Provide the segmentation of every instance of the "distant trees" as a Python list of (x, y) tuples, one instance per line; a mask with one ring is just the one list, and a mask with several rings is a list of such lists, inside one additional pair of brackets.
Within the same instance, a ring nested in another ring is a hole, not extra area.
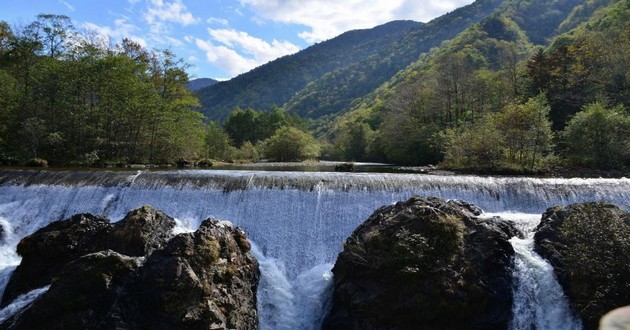
[(45, 158), (52, 164), (98, 164), (135, 162), (169, 163), (181, 158), (197, 158), (202, 154), (204, 146), (204, 127), (201, 115), (193, 109), (199, 102), (186, 88), (188, 77), (185, 71), (186, 65), (169, 51), (149, 51), (127, 38), (112, 48), (108, 43), (88, 35), (82, 35), (74, 29), (67, 16), (42, 14), (31, 24), (14, 31), (6, 22), (0, 22), (0, 162), (12, 159)]
[(524, 104), (510, 104), (506, 106), (498, 113), (488, 113), (479, 121), (458, 130), (446, 130), (444, 138), (445, 163), (452, 168), (471, 170), (502, 170), (533, 171), (545, 166), (548, 159), (552, 152), (553, 133), (551, 129), (551, 124), (548, 118), (549, 108), (543, 96), (539, 96), (531, 99)]
[(630, 163), (630, 116), (623, 107), (605, 108), (601, 103), (594, 103), (587, 106), (570, 120), (562, 134), (565, 145), (564, 156), (570, 164), (589, 167), (595, 167), (605, 169), (617, 169), (627, 167)]
[(281, 127), (265, 142), (265, 156), (274, 161), (301, 161), (309, 159), (316, 159), (319, 155), (320, 149), (318, 144), (312, 136), (308, 133), (300, 130), (294, 127)]

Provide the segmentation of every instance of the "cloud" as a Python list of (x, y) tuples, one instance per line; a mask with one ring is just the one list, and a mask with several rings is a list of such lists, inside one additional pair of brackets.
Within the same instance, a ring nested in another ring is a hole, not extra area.
[(62, 0), (57, 1), (62, 4), (69, 10), (73, 12), (75, 11), (75, 10), (74, 6), (67, 2)]
[(241, 5), (249, 8), (261, 18), (277, 22), (302, 25), (308, 29), (299, 33), (299, 37), (310, 43), (326, 40), (352, 29), (369, 28), (394, 20), (406, 19), (418, 21), (427, 21), (447, 11), (474, 2), (470, 0), (431, 0), (427, 1), (407, 0), (348, 0), (344, 1), (330, 0), (240, 0)]
[(184, 26), (200, 23), (200, 19), (193, 16), (188, 10), (181, 0), (176, 0), (170, 3), (166, 3), (162, 0), (150, 0), (150, 5), (144, 15), (144, 18), (148, 24), (160, 26), (167, 22), (178, 23)]
[(214, 17), (210, 17), (205, 21), (209, 24), (218, 24), (227, 26), (229, 23), (227, 19)]
[(223, 69), (230, 74), (235, 75), (246, 72), (256, 67), (282, 56), (292, 54), (300, 50), (299, 47), (287, 41), (282, 42), (275, 39), (270, 43), (258, 38), (252, 36), (245, 32), (232, 29), (209, 29), (208, 31), (212, 40), (195, 39), (197, 47), (206, 53), (207, 60), (213, 64)]
[(114, 21), (114, 27), (104, 26), (89, 22), (82, 23), (83, 28), (88, 30), (93, 31), (102, 37), (107, 39), (111, 39), (116, 42), (120, 41), (124, 38), (127, 38), (136, 42), (141, 46), (146, 48), (148, 44), (145, 39), (138, 36), (134, 35), (134, 31), (138, 31), (140, 29), (138, 27), (132, 24), (128, 23), (126, 19), (121, 18)]

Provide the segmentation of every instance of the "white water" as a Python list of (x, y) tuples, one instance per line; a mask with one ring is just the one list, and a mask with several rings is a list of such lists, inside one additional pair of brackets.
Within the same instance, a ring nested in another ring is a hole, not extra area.
[(525, 236), (524, 238), (514, 237), (509, 240), (515, 251), (515, 263), (513, 272), (514, 286), (513, 292), (514, 298), (512, 309), (514, 315), (510, 326), (511, 330), (553, 329), (564, 330), (577, 330), (582, 329), (581, 321), (575, 317), (571, 311), (561, 286), (557, 280), (552, 266), (544, 259), (534, 251), (534, 231), (541, 219), (541, 214), (506, 213), (492, 214), (492, 216), (498, 216), (504, 219), (513, 221), (517, 227)]
[(5, 287), (2, 281), (20, 261), (14, 250), (18, 240), (54, 220), (65, 219), (76, 213), (88, 212), (119, 221), (130, 209), (149, 204), (176, 218), (181, 230), (194, 230), (207, 217), (229, 220), (244, 229), (251, 240), (257, 244), (253, 251), (260, 262), (262, 275), (259, 293), (259, 310), (262, 329), (317, 329), (327, 305), (331, 281), (330, 271), (346, 237), (363, 221), (380, 206), (407, 199), (413, 195), (436, 196), (448, 199), (460, 199), (472, 202), (489, 212), (542, 213), (547, 207), (586, 201), (608, 201), (629, 209), (630, 193), (630, 179), (557, 179), (501, 178), (466, 176), (432, 176), (408, 174), (375, 174), (220, 171), (124, 172), (45, 172), (0, 171), (0, 217), (5, 219), (13, 233), (5, 245), (0, 244), (0, 289)]
[(34, 301), (48, 290), (50, 286), (46, 286), (41, 288), (35, 289), (29, 292), (16, 297), (12, 303), (8, 305), (4, 308), (0, 310), (0, 323), (13, 315), (14, 315), (23, 311), (33, 303)]

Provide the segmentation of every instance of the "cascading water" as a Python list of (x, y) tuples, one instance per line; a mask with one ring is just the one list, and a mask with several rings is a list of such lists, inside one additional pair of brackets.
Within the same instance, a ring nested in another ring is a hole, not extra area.
[(207, 217), (229, 220), (244, 229), (255, 245), (252, 251), (260, 262), (262, 275), (258, 298), (261, 329), (317, 329), (328, 305), (327, 297), (331, 284), (331, 269), (344, 241), (358, 225), (380, 206), (407, 199), (413, 195), (436, 196), (448, 199), (460, 199), (472, 202), (489, 212), (541, 214), (547, 207), (578, 202), (604, 200), (628, 209), (630, 198), (630, 179), (560, 179), (502, 178), (467, 176), (434, 176), (407, 174), (373, 174), (222, 171), (114, 172), (0, 171), (0, 219), (6, 219), (4, 244), (0, 244), (0, 289), (4, 289), (4, 281), (19, 261), (14, 249), (17, 241), (54, 220), (64, 219), (76, 213), (87, 212), (105, 216), (113, 220), (121, 219), (127, 211), (145, 204), (149, 204), (176, 218), (180, 226), (178, 230), (193, 230)]
[(510, 330), (551, 329), (578, 330), (582, 328), (581, 322), (573, 315), (560, 285), (557, 280), (552, 266), (544, 259), (534, 251), (534, 231), (541, 218), (541, 214), (500, 213), (502, 214), (492, 214), (503, 219), (513, 221), (524, 237), (513, 237), (509, 240), (515, 250), (514, 271), (514, 290), (513, 318), (510, 326)]

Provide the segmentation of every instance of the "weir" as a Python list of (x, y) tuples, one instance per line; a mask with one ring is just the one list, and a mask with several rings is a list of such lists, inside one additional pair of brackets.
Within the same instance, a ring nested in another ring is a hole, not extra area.
[(345, 240), (355, 228), (379, 207), (417, 195), (469, 201), (492, 213), (541, 214), (548, 207), (588, 201), (605, 201), (630, 209), (630, 179), (559, 179), (399, 174), (326, 173), (185, 170), (181, 171), (100, 171), (102, 172), (0, 170), (0, 222), (5, 228), (4, 244), (0, 245), (0, 290), (6, 276), (19, 261), (14, 249), (19, 239), (55, 220), (65, 219), (76, 213), (87, 212), (108, 217), (114, 221), (121, 219), (131, 209), (148, 204), (176, 218), (181, 231), (195, 230), (202, 221), (209, 217), (230, 221), (244, 229), (255, 245), (253, 252), (261, 263), (262, 280), (259, 290), (259, 306), (261, 329), (318, 329), (325, 308), (332, 277), (330, 270)]

